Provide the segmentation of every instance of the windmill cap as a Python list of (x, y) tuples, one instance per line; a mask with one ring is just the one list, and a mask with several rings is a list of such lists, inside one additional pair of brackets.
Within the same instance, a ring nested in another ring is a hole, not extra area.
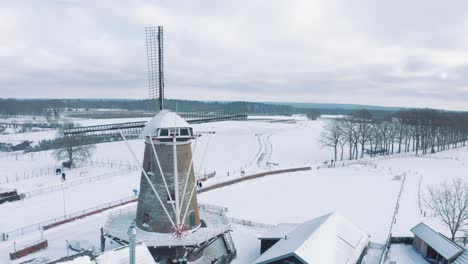
[(175, 113), (168, 110), (161, 110), (146, 124), (141, 134), (140, 133), (140, 138), (144, 138), (150, 134), (154, 134), (155, 131), (160, 128), (186, 128), (191, 127), (184, 119)]

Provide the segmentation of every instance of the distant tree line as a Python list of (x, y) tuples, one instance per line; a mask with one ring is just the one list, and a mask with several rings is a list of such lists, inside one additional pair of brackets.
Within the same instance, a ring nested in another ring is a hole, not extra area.
[[(150, 111), (150, 104), (149, 100), (142, 100), (130, 99), (126, 100), (120, 99), (4, 99), (0, 98), (0, 115), (42, 115), (54, 120), (65, 110), (84, 109), (84, 110), (103, 109), (119, 109), (133, 111)], [(313, 119), (322, 114), (328, 114), (333, 115), (342, 114), (347, 115), (351, 114), (354, 110), (338, 108), (334, 109), (317, 109), (276, 104), (251, 102), (213, 102), (189, 100), (165, 99), (165, 107), (170, 110), (180, 112), (212, 112), (224, 114), (242, 113), (252, 115), (283, 115), (304, 114)], [(389, 113), (388, 111), (378, 110), (372, 110), (371, 113), (376, 117), (381, 117)]]
[(347, 118), (335, 119), (330, 119), (324, 127), (320, 139), (323, 146), (331, 147), (334, 152), (334, 160), (343, 160), (345, 156), (350, 160), (361, 158), (366, 154), (373, 155), (387, 155), (398, 153), (414, 151), (416, 155), (430, 153), (465, 145), (468, 138), (468, 113), (451, 112), (426, 109), (419, 110), (402, 110), (386, 116), (382, 118), (377, 118), (370, 112), (365, 110), (357, 111)]

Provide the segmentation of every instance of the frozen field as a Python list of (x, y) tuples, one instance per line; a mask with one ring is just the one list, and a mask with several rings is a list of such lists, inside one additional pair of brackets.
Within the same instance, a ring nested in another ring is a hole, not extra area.
[[(421, 157), (410, 157), (389, 159), (378, 162), (384, 166), (411, 172), (407, 174), (407, 180), (405, 184), (400, 204), (400, 208), (397, 217), (397, 222), (394, 227), (393, 232), (394, 236), (412, 236), (410, 229), (421, 222), (425, 222), (438, 231), (448, 235), (448, 231), (439, 219), (433, 217), (423, 207), (421, 212), (419, 205), (418, 192), (421, 191), (421, 197), (426, 195), (428, 186), (435, 185), (458, 178), (468, 181), (467, 172), (468, 148), (459, 148)], [(426, 217), (424, 217), (424, 211), (426, 211)], [(421, 198), (421, 204), (423, 204), (423, 200)], [(420, 182), (422, 186), (419, 188)]]
[[(313, 167), (311, 171), (276, 175), (237, 184), (205, 193), (199, 196), (200, 202), (228, 207), (230, 216), (270, 224), (286, 222), (302, 222), (336, 210), (370, 234), (372, 242), (383, 244), (388, 233), (402, 179), (396, 176), (406, 175), (396, 222), (393, 227), (393, 236), (409, 236), (411, 227), (422, 221), (442, 232), (447, 231), (438, 219), (425, 214), (418, 208), (419, 185), (423, 194), (429, 185), (458, 177), (466, 178), (468, 155), (468, 148), (450, 150), (423, 157), (411, 156), (373, 159), (365, 164), (358, 164), (337, 168), (316, 168), (322, 162), (331, 158), (331, 150), (320, 146), (319, 137), (324, 121), (307, 121), (302, 118), (270, 117), (258, 117), (248, 121), (232, 121), (194, 125), (195, 130), (201, 132), (216, 131), (215, 135), (203, 133), (194, 145), (194, 162), (197, 175), (216, 172), (216, 176), (211, 182), (228, 180), (240, 176), (241, 169), (248, 175), (259, 172), (307, 165)], [(125, 172), (114, 164), (135, 164), (123, 141), (97, 145), (91, 161), (114, 165), (81, 167), (67, 172), (69, 182), (111, 173), (116, 175), (74, 185), (63, 190), (49, 192), (19, 201), (0, 205), (0, 233), (33, 224), (69, 213), (100, 205), (132, 196), (132, 189), (139, 188), (140, 172)], [(0, 154), (0, 188), (15, 188), (22, 192), (33, 191), (52, 186), (60, 186), (60, 179), (49, 173), (60, 164), (52, 156), (50, 151), (36, 153), (12, 155)], [(65, 255), (65, 240), (88, 240), (98, 245), (99, 230), (108, 213), (100, 214), (44, 232), (44, 236), (50, 241), (50, 248), (37, 255), (53, 258)], [(234, 263), (249, 263), (259, 256), (259, 243), (255, 237), (265, 230), (235, 225), (233, 234), (238, 250), (238, 258)], [(33, 232), (6, 242), (0, 242), (0, 263), (8, 263), (8, 255), (15, 241), (20, 245), (38, 239), (40, 232)], [(0, 141), (6, 137), (20, 139), (33, 137), (37, 140), (55, 137), (57, 131), (45, 131), (20, 134), (0, 135)], [(392, 248), (391, 256), (401, 261), (413, 257), (409, 248)], [(144, 144), (141, 140), (133, 140), (128, 142), (141, 162)], [(103, 124), (110, 120), (77, 120), (83, 125)], [(111, 120), (118, 123), (138, 120)]]
[(396, 199), (401, 182), (392, 180), (393, 175), (385, 171), (372, 169), (358, 165), (344, 168), (314, 170), (306, 172), (300, 172), (271, 176), (238, 184), (204, 193), (199, 196), (200, 202), (228, 207), (231, 216), (243, 219), (271, 224), (286, 223), (298, 223), (306, 221), (333, 211), (337, 211), (370, 234), (372, 241), (383, 243), (387, 235), (387, 227), (391, 220)]
[[(20, 263), (27, 259), (39, 258), (45, 261), (49, 260), (53, 260), (67, 255), (67, 242), (72, 243), (75, 241), (84, 241), (95, 246), (98, 252), (100, 245), (99, 228), (103, 226), (107, 217), (107, 212), (87, 217), (68, 224), (44, 231), (43, 236), (48, 239), (49, 245), (47, 249), (30, 255), (27, 257), (14, 261), (10, 261), (8, 253), (14, 250), (14, 244), (10, 241), (0, 243), (0, 263)], [(232, 224), (232, 236), (237, 248), (238, 252), (236, 259), (231, 263), (236, 264), (244, 264), (249, 263), (258, 256), (261, 248), (256, 237), (266, 230), (258, 228), (250, 228), (240, 225)], [(21, 238), (17, 239), (16, 247), (20, 247), (33, 241), (37, 241), (41, 239), (41, 234), (37, 232), (28, 234)], [(106, 250), (121, 246), (116, 243), (111, 244), (107, 238), (106, 243)], [(75, 253), (71, 250), (70, 254)]]
[(75, 186), (56, 191), (52, 191), (16, 202), (7, 203), (0, 205), (0, 227), (2, 232), (11, 231), (23, 227), (58, 217), (107, 203), (132, 196), (132, 190), (139, 187), (139, 172), (132, 172), (109, 178), (103, 180), (80, 184)]

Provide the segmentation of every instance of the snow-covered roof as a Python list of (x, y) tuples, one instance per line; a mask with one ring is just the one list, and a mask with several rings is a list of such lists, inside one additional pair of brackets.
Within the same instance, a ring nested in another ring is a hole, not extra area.
[(263, 239), (267, 240), (272, 239), (281, 239), (283, 238), (298, 226), (300, 224), (294, 223), (283, 223), (275, 226), (264, 233), (261, 236), (257, 237), (262, 240)]
[(259, 257), (254, 263), (257, 264), (270, 263), (293, 255), (304, 263), (355, 264), (369, 242), (369, 235), (362, 231), (338, 213), (330, 213), (299, 225)]
[[(68, 261), (61, 262), (59, 263), (66, 264), (129, 264), (129, 245), (122, 247), (107, 251), (104, 252), (98, 256), (92, 261), (89, 256), (84, 256), (78, 257)], [(158, 264), (153, 258), (146, 245), (140, 242), (135, 245), (135, 263), (142, 264)]]
[(154, 134), (155, 131), (159, 128), (167, 128), (186, 127), (190, 127), (190, 125), (181, 117), (175, 113), (168, 110), (162, 110), (148, 122), (147, 122), (140, 136), (140, 138), (144, 138), (145, 137), (149, 134)]
[(79, 256), (81, 257), (74, 258), (74, 259), (62, 262), (58, 262), (58, 263), (63, 264), (95, 264), (95, 262), (88, 256)]
[(464, 250), (463, 254), (458, 257), (457, 258), (453, 263), (454, 264), (468, 264), (468, 251), (466, 250)]
[(462, 253), (463, 249), (455, 243), (451, 241), (447, 238), (441, 234), (435, 231), (425, 224), (421, 223), (410, 229), (413, 234), (421, 239), (446, 259), (450, 260)]
[[(104, 253), (98, 256), (95, 260), (97, 264), (129, 264), (129, 246), (124, 247), (120, 248), (104, 252)], [(138, 243), (135, 247), (135, 263), (142, 264), (156, 264), (156, 263), (152, 256), (147, 247), (144, 243)]]

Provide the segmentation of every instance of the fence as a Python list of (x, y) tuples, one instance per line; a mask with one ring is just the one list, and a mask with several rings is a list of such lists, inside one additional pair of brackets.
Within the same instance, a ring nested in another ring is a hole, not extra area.
[(262, 228), (271, 228), (275, 226), (276, 225), (272, 225), (256, 222), (255, 222), (248, 220), (241, 219), (230, 217), (228, 217), (228, 220), (232, 223), (238, 224), (246, 226)]
[(398, 213), (400, 200), (403, 190), (406, 179), (406, 174), (405, 172), (403, 179), (398, 196), (395, 207), (394, 212), (390, 226), (388, 236), (386, 241), (384, 250), (382, 253), (379, 264), (383, 264), (385, 262), (392, 240), (392, 233), (393, 225), (394, 225), (396, 221), (396, 217)]
[(298, 167), (300, 168), (295, 168), (278, 170), (265, 172), (242, 177), (227, 181), (219, 183), (200, 189), (197, 193), (201, 193), (220, 188), (237, 183), (245, 181), (263, 177), (273, 175), (292, 172), (303, 171), (311, 170), (311, 167)]
[(215, 206), (217, 205), (203, 204), (199, 203), (199, 208), (202, 209), (210, 210), (220, 212), (226, 213), (228, 212), (228, 208), (227, 207)]
[[(55, 175), (56, 170), (58, 166), (49, 166), (47, 167), (37, 168), (33, 170), (29, 171), (17, 172), (14, 175), (0, 176), (0, 184), (7, 184), (13, 182), (17, 182), (39, 177)], [(120, 168), (118, 169), (124, 168), (136, 170), (140, 170), (140, 166), (134, 163), (127, 162), (125, 163), (121, 161), (120, 162), (110, 161), (84, 161), (80, 163), (80, 168), (85, 167), (101, 167), (116, 168)]]
[(119, 161), (121, 162), (113, 161), (85, 161), (81, 163), (81, 165), (93, 167), (100, 167), (119, 168), (126, 168), (136, 170), (140, 170), (140, 165), (137, 164), (133, 162), (127, 162)]
[(40, 240), (42, 241), (35, 242), (17, 251), (15, 250), (14, 252), (10, 253), (10, 259), (13, 260), (23, 257), (38, 251), (44, 249), (48, 247), (48, 241), (46, 240)]
[[(417, 156), (415, 151), (406, 152), (389, 154), (385, 155), (369, 157), (369, 156), (363, 158), (359, 158), (351, 160), (343, 160), (334, 162), (335, 167), (351, 165), (356, 161), (369, 161), (386, 160), (398, 158), (411, 157), (423, 158), (444, 159), (448, 159), (457, 161), (463, 163), (464, 161), (457, 158), (445, 157), (441, 157), (433, 156), (433, 154), (450, 151), (461, 151), (461, 149), (468, 147), (468, 146), (456, 146), (458, 147), (444, 149), (439, 151), (435, 153), (418, 153)], [(330, 164), (326, 161), (321, 165), (318, 166), (318, 168), (330, 168), (334, 166)]]
[(19, 172), (21, 173), (16, 172), (15, 175), (11, 175), (3, 176), (3, 178), (0, 178), (0, 184), (7, 184), (13, 182), (17, 182), (40, 177), (52, 175), (56, 175), (55, 174), (56, 167), (41, 167), (43, 168), (38, 168), (34, 170)]
[(127, 204), (135, 201), (138, 199), (134, 196), (133, 196), (111, 202), (100, 205), (79, 211), (59, 217), (58, 217), (34, 224), (3, 233), (0, 233), (0, 241), (6, 240), (26, 234), (31, 232), (43, 230), (65, 223), (84, 217), (90, 215), (98, 213), (118, 206)]
[(63, 190), (63, 189), (82, 184), (97, 181), (108, 178), (120, 175), (134, 171), (133, 169), (126, 169), (122, 170), (116, 171), (106, 173), (99, 175), (71, 181), (65, 182), (61, 184), (39, 189), (32, 191), (21, 194), (26, 198), (31, 198), (31, 197), (40, 195), (52, 192)]

